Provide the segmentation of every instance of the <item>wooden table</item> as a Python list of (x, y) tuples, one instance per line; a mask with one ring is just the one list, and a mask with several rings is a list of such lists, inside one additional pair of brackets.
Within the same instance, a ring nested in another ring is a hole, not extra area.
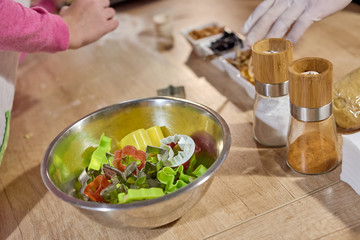
[[(350, 186), (340, 180), (341, 165), (330, 173), (318, 176), (306, 176), (294, 173), (286, 165), (286, 148), (267, 148), (255, 143), (252, 137), (252, 102), (243, 89), (225, 74), (194, 54), (190, 45), (180, 33), (180, 29), (212, 21), (216, 21), (238, 31), (248, 16), (260, 1), (250, 0), (204, 0), (158, 1), (144, 0), (118, 4), (116, 8), (120, 24), (119, 28), (96, 43), (78, 50), (54, 54), (31, 54), (20, 64), (11, 124), (9, 145), (0, 168), (0, 239), (360, 239), (360, 198)], [(156, 90), (171, 85), (185, 87), (187, 99), (204, 104), (220, 113), (228, 123), (232, 134), (232, 145), (228, 158), (217, 173), (208, 192), (196, 206), (179, 220), (166, 226), (154, 229), (117, 229), (104, 227), (87, 218), (70, 205), (61, 201), (45, 188), (40, 175), (40, 164), (44, 153), (51, 140), (63, 129), (80, 118), (102, 107), (130, 99), (156, 96)], [(294, 47), (294, 58), (317, 56), (330, 60), (334, 65), (334, 81), (359, 66), (360, 52), (360, 13), (358, 5), (350, 5), (347, 9), (313, 25)], [(152, 16), (163, 11), (173, 15), (175, 44), (173, 49), (163, 52), (157, 52)]]

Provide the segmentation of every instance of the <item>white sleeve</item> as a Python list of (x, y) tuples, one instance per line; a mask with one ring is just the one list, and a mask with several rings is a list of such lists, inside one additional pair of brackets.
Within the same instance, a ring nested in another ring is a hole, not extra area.
[[(14, 98), (15, 91), (16, 75), (18, 65), (19, 57), (19, 53), (13, 52), (4, 51), (0, 51), (0, 163), (1, 165), (3, 155), (5, 151), (7, 144), (7, 138), (9, 133), (10, 121), (10, 116)], [(30, 0), (14, 0), (17, 2), (21, 3), (23, 6), (28, 7), (30, 6)]]
[(7, 145), (6, 133), (8, 134), (9, 129), (10, 113), (12, 108), (15, 90), (16, 75), (16, 71), (18, 64), (19, 57), (19, 53), (11, 52), (4, 52), (0, 51), (0, 164)]

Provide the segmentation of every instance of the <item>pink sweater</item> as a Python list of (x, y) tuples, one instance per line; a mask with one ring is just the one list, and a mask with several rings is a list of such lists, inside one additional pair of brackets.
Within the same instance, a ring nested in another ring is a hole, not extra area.
[(26, 52), (28, 53), (40, 51), (47, 52), (65, 51), (68, 47), (69, 41), (69, 30), (65, 21), (60, 16), (48, 13), (46, 10), (40, 7), (27, 8), (11, 0), (0, 0), (0, 50), (7, 51), (13, 51)]

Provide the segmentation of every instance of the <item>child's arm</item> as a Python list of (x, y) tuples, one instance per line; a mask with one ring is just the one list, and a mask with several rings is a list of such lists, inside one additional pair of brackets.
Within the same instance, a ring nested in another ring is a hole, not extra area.
[(0, 50), (10, 51), (33, 52), (40, 51), (51, 52), (62, 51), (68, 49), (69, 37), (69, 31), (67, 26), (63, 19), (59, 16), (48, 13), (44, 8), (36, 7), (31, 9), (23, 6), (22, 5), (11, 0), (0, 0), (0, 30), (1, 34), (0, 43)]
[(51, 52), (63, 51), (69, 48), (74, 49), (78, 48), (95, 41), (108, 32), (114, 30), (118, 24), (117, 20), (112, 19), (116, 11), (109, 7), (109, 0), (77, 0), (69, 7), (60, 11), (63, 18), (57, 15), (48, 13), (45, 9), (38, 7), (29, 9), (11, 0), (0, 0), (0, 50), (28, 52), (28, 53), (40, 51)]

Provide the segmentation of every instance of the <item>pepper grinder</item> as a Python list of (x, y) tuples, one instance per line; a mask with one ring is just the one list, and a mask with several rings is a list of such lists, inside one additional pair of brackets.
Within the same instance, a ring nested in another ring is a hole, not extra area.
[(288, 91), (288, 67), (292, 60), (293, 54), (293, 47), (291, 42), (287, 40), (278, 38), (271, 38), (258, 41), (252, 47), (252, 51), (253, 69), (255, 81), (255, 85), (254, 120), (253, 127), (254, 139), (259, 143), (266, 146), (277, 147), (286, 146), (288, 129), (290, 120), (290, 109)]
[(289, 67), (289, 90), (291, 110), (291, 119), (288, 140), (288, 156), (287, 163), (289, 167), (297, 172), (305, 174), (320, 174), (328, 172), (335, 168), (338, 163), (338, 151), (336, 127), (332, 109), (332, 85), (333, 81), (332, 76), (333, 66), (327, 59), (309, 57), (300, 59), (293, 62)]

